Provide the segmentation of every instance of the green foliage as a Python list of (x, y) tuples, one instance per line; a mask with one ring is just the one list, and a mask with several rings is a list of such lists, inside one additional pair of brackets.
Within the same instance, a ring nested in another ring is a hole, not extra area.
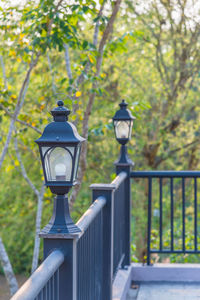
[[(40, 58), (31, 76), (24, 104), (18, 117), (21, 122), (15, 122), (16, 135), (19, 141), (20, 152), (29, 177), (39, 190), (43, 177), (37, 148), (34, 141), (40, 135), (31, 126), (41, 131), (52, 119), (49, 113), (58, 99), (62, 99), (72, 112), (70, 120), (75, 121), (81, 135), (84, 114), (91, 94), (96, 95), (89, 121), (87, 168), (81, 189), (72, 211), (73, 219), (77, 220), (90, 204), (91, 200), (89, 185), (95, 182), (110, 182), (114, 176), (114, 160), (118, 157), (119, 149), (114, 137), (111, 119), (121, 99), (125, 98), (133, 114), (137, 119), (134, 124), (132, 139), (129, 146), (129, 154), (135, 162), (135, 170), (156, 169), (168, 169), (181, 170), (199, 168), (199, 118), (200, 108), (198, 63), (194, 60), (199, 41), (193, 44), (185, 57), (183, 70), (181, 63), (182, 49), (188, 45), (193, 32), (176, 28), (175, 35), (171, 36), (170, 26), (162, 26), (160, 41), (162, 52), (157, 53), (156, 40), (152, 30), (159, 36), (160, 32), (159, 15), (153, 6), (139, 14), (134, 13), (135, 8), (131, 1), (125, 1), (104, 51), (102, 68), (99, 76), (96, 75), (96, 63), (99, 56), (98, 47), (94, 45), (93, 37), (95, 25), (99, 24), (99, 40), (110, 18), (110, 4), (114, 1), (107, 1), (106, 12), (99, 17), (99, 6), (104, 1), (75, 1), (71, 4), (65, 2), (57, 9), (57, 1), (45, 0), (39, 2), (29, 1), (24, 5), (15, 7), (6, 1), (7, 6), (0, 9), (1, 33), (0, 51), (5, 67), (6, 78), (0, 76), (0, 148), (1, 152), (5, 143), (9, 125), (27, 69), (38, 54)], [(33, 249), (37, 200), (21, 173), (14, 149), (12, 141), (0, 175), (0, 220), (1, 234), (16, 272), (30, 272)], [(133, 202), (132, 217), (132, 257), (134, 261), (143, 259), (146, 250), (147, 186), (145, 182), (135, 180), (132, 185), (132, 196)], [(187, 198), (187, 247), (191, 247), (193, 240), (193, 204), (188, 181)], [(168, 185), (166, 181), (164, 188), (165, 218), (163, 228), (165, 248), (170, 245), (168, 220), (170, 206)], [(180, 230), (179, 184), (176, 183), (176, 198), (175, 211), (177, 215), (174, 226), (177, 249), (181, 245)], [(46, 224), (51, 216), (53, 197), (47, 189), (44, 198), (44, 206), (42, 226)], [(159, 220), (155, 217), (153, 223), (153, 235), (152, 246), (157, 247), (159, 243), (158, 232)], [(65, 43), (69, 46), (69, 51), (72, 79), (67, 75), (65, 59)], [(187, 255), (183, 256), (172, 255), (169, 260), (195, 262), (198, 258)], [(154, 209), (158, 209), (158, 186), (154, 186)], [(173, 94), (174, 82), (178, 84), (184, 70), (188, 72), (177, 88), (177, 92)], [(175, 61), (173, 43), (177, 39), (177, 57)], [(163, 57), (167, 69), (161, 64), (161, 73), (158, 65)], [(155, 261), (167, 258), (154, 257)], [(83, 77), (81, 84), (76, 83)]]

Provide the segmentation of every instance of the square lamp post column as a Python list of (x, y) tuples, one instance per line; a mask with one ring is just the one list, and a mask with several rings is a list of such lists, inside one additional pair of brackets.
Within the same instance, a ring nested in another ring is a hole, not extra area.
[(76, 288), (75, 286), (77, 281), (76, 268), (76, 248), (77, 238), (80, 233), (80, 229), (73, 222), (70, 215), (67, 195), (69, 191), (77, 182), (77, 176), (81, 146), (85, 139), (79, 135), (75, 126), (68, 121), (69, 110), (63, 106), (65, 104), (60, 100), (57, 102), (58, 106), (51, 111), (54, 121), (46, 126), (42, 135), (36, 142), (39, 147), (43, 170), (45, 181), (45, 185), (50, 188), (51, 192), (56, 195), (54, 203), (53, 215), (48, 224), (44, 227), (40, 233), (40, 237), (44, 238), (44, 259), (55, 249), (60, 249), (65, 256), (65, 260), (59, 271), (60, 276), (59, 283), (59, 300), (69, 299), (76, 300)]
[(127, 172), (127, 177), (125, 180), (125, 193), (124, 197), (125, 213), (125, 256), (123, 261), (122, 266), (123, 267), (130, 265), (131, 259), (130, 247), (131, 243), (131, 194), (130, 175), (131, 169), (134, 164), (129, 157), (127, 152), (127, 148), (126, 144), (131, 138), (131, 134), (133, 125), (133, 121), (135, 118), (127, 108), (127, 104), (124, 99), (120, 104), (119, 103), (120, 108), (115, 114), (113, 118), (113, 122), (115, 134), (116, 139), (121, 146), (119, 158), (115, 163), (116, 169), (116, 174), (123, 172)]

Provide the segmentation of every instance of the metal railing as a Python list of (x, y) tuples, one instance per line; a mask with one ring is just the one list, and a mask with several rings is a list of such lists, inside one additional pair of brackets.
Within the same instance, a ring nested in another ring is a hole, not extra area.
[(103, 259), (102, 255), (103, 249), (103, 220), (102, 216), (104, 207), (106, 203), (106, 199), (103, 197), (98, 197), (95, 201), (81, 218), (76, 225), (80, 228), (82, 232), (80, 237), (77, 243), (77, 266), (78, 270), (77, 297), (78, 300), (103, 299), (101, 298), (102, 276), (102, 271)]
[(113, 203), (114, 209), (114, 233), (113, 242), (114, 246), (113, 252), (114, 250), (113, 257), (113, 275), (115, 278), (116, 272), (117, 274), (118, 269), (122, 268), (125, 256), (125, 242), (126, 234), (125, 230), (126, 230), (125, 224), (126, 220), (125, 215), (125, 203), (124, 199), (125, 191), (125, 180), (127, 176), (126, 172), (122, 172), (122, 173), (111, 183), (115, 185), (115, 188), (113, 197), (114, 199)]
[[(66, 299), (73, 300), (112, 300), (112, 284), (116, 273), (118, 269), (124, 266), (126, 254), (126, 222), (125, 224), (126, 203), (125, 199), (127, 174), (122, 171), (111, 184), (96, 184), (91, 186), (93, 193), (93, 203), (76, 224), (80, 228), (80, 233), (65, 235), (56, 235), (44, 237), (44, 247), (47, 257), (37, 270), (31, 276), (12, 298), (12, 300), (62, 300)], [(48, 253), (57, 248), (62, 250), (54, 250), (49, 256)]]
[[(200, 176), (200, 172), (196, 171), (136, 171), (129, 174), (133, 178), (147, 178), (148, 182), (148, 212), (147, 235), (147, 264), (150, 265), (151, 261), (151, 253), (157, 253), (161, 254), (170, 253), (179, 253), (177, 254), (186, 253), (195, 254), (200, 253), (198, 246), (198, 228), (197, 215), (198, 211), (197, 198), (197, 181)], [(193, 222), (193, 246), (190, 244), (189, 250), (186, 244), (186, 239), (187, 235), (186, 228), (186, 181), (189, 180), (189, 191), (190, 205), (192, 200), (193, 220), (189, 223)], [(153, 186), (156, 180), (158, 187), (157, 192), (159, 196), (158, 212), (156, 216), (159, 220), (159, 226), (158, 230), (159, 234), (159, 244), (157, 248), (152, 248), (152, 225), (153, 219), (152, 208), (154, 201), (157, 195), (153, 194)], [(169, 220), (169, 234), (170, 240), (169, 245), (165, 246), (163, 242), (163, 224), (164, 212), (164, 204), (166, 212), (167, 201), (164, 197), (163, 190), (164, 185), (168, 185), (169, 203), (169, 209), (167, 212), (167, 216)], [(175, 209), (180, 211), (178, 217), (179, 231), (181, 228), (181, 233), (178, 238), (175, 234), (174, 222), (175, 218)], [(175, 201), (175, 191), (179, 192), (177, 199), (182, 199)], [(181, 245), (177, 244), (177, 240), (180, 240), (180, 236), (182, 241)]]
[[(91, 270), (93, 265), (91, 283), (88, 277), (84, 279), (89, 281), (80, 289), (80, 295), (87, 285), (87, 295), (84, 299), (83, 296), (77, 299), (83, 300), (104, 299), (112, 299), (112, 283), (119, 268), (122, 269), (126, 253), (125, 242), (127, 234), (126, 235), (125, 212), (125, 184), (127, 177), (127, 173), (121, 172), (112, 182), (111, 184), (96, 184), (91, 186), (93, 193), (93, 202), (97, 196), (97, 200), (94, 203), (102, 196), (106, 199), (106, 203), (101, 212), (97, 216), (95, 221), (96, 225), (92, 231), (91, 227), (91, 234), (97, 233), (96, 236), (93, 235), (92, 239), (89, 239), (86, 249), (91, 248), (92, 253), (96, 252), (98, 254), (92, 263), (93, 254), (88, 255), (91, 265)], [(98, 274), (97, 280), (94, 275), (95, 269)], [(80, 253), (84, 253), (83, 248), (80, 248)], [(80, 223), (76, 224), (80, 227)], [(86, 260), (86, 265), (89, 263)], [(102, 225), (102, 231), (100, 228)], [(93, 245), (95, 241), (96, 245)]]
[(45, 299), (52, 300), (59, 300), (59, 268), (64, 261), (64, 257), (63, 253), (59, 250), (55, 250), (49, 255), (39, 267), (24, 284), (10, 300), (41, 300)]

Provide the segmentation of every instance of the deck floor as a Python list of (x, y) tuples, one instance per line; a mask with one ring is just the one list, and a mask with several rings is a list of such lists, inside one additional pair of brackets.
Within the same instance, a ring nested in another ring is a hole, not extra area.
[(200, 283), (162, 283), (158, 282), (156, 283), (152, 283), (148, 282), (150, 283), (143, 283), (138, 286), (138, 288), (130, 289), (127, 298), (127, 300), (200, 300)]

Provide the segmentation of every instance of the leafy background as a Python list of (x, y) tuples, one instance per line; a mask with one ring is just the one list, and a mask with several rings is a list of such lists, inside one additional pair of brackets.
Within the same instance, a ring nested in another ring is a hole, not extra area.
[[(113, 164), (119, 153), (119, 147), (113, 135), (112, 118), (122, 98), (126, 99), (133, 114), (137, 118), (134, 124), (132, 138), (129, 144), (129, 155), (135, 163), (135, 170), (153, 170), (157, 169), (176, 170), (199, 169), (199, 122), (200, 118), (199, 75), (199, 39), (200, 29), (195, 6), (190, 8), (189, 13), (185, 13), (190, 1), (149, 1), (145, 7), (136, 1), (122, 1), (118, 14), (113, 27), (103, 49), (103, 61), (99, 74), (96, 69), (100, 54), (98, 45), (94, 45), (93, 34), (95, 26), (99, 25), (99, 41), (102, 39), (116, 1), (80, 1), (64, 2), (57, 8), (58, 2), (48, 0), (35, 2), (31, 1), (15, 6), (8, 1), (3, 1), (0, 11), (1, 35), (0, 48), (1, 66), (0, 89), (0, 151), (4, 150), (11, 120), (18, 102), (21, 86), (31, 64), (35, 63), (29, 81), (23, 105), (17, 117), (8, 150), (1, 168), (0, 179), (0, 225), (1, 235), (16, 273), (30, 272), (34, 244), (37, 197), (22, 175), (20, 163), (14, 145), (15, 137), (18, 141), (18, 150), (29, 178), (39, 190), (42, 184), (43, 178), (38, 150), (34, 140), (38, 138), (39, 133), (52, 118), (49, 112), (60, 98), (72, 112), (70, 119), (75, 123), (81, 135), (85, 118), (88, 115), (88, 137), (86, 170), (83, 175), (81, 188), (71, 208), (73, 218), (76, 222), (91, 203), (91, 194), (88, 186), (92, 183), (109, 182), (116, 176)], [(133, 260), (145, 261), (146, 252), (147, 188), (145, 181), (137, 180), (132, 185), (132, 254)], [(192, 182), (188, 179), (186, 190), (186, 218), (187, 248), (191, 248), (194, 238), (193, 234), (194, 212)], [(165, 248), (170, 245), (168, 220), (170, 214), (169, 183), (166, 179), (164, 186), (163, 202), (165, 219), (163, 228)], [(177, 180), (175, 184), (175, 214), (176, 248), (181, 246), (181, 231), (180, 184)], [(153, 235), (152, 246), (159, 246), (159, 220), (155, 213), (158, 208), (158, 183), (155, 182), (153, 193), (153, 210), (155, 214), (153, 222)], [(53, 197), (49, 190), (45, 190), (43, 202), (42, 227), (48, 222), (52, 212)], [(158, 261), (197, 262), (199, 256), (181, 255), (162, 257), (154, 256), (153, 260)], [(88, 101), (92, 95), (96, 95), (90, 113), (88, 109)], [(67, 53), (69, 54), (71, 74), (67, 68)], [(100, 8), (105, 3), (103, 14), (99, 14)], [(76, 83), (82, 77), (82, 83)], [(42, 245), (40, 256), (42, 259)]]

